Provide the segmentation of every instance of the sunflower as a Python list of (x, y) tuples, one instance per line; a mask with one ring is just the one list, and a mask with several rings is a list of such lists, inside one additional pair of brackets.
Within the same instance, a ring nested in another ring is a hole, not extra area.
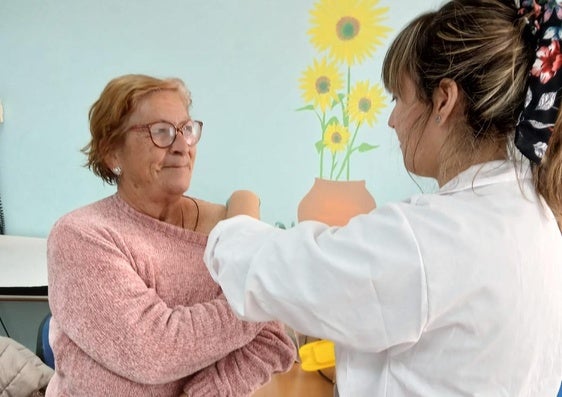
[(356, 84), (350, 92), (348, 108), (350, 120), (359, 124), (366, 122), (372, 127), (378, 114), (384, 106), (384, 100), (383, 89), (378, 85), (369, 86), (369, 81), (363, 81)]
[(336, 122), (328, 125), (324, 133), (323, 142), (325, 146), (333, 153), (341, 151), (345, 149), (350, 137), (349, 130), (344, 126)]
[(308, 103), (312, 102), (314, 106), (318, 106), (324, 112), (332, 105), (333, 101), (338, 99), (338, 90), (343, 89), (343, 80), (335, 63), (329, 62), (325, 58), (320, 61), (314, 60), (313, 65), (307, 68), (300, 80), (300, 87), (303, 91), (303, 98)]
[(311, 37), (311, 43), (321, 51), (329, 50), (331, 56), (339, 62), (345, 62), (349, 65), (360, 62), (366, 57), (371, 56), (375, 49), (382, 44), (382, 40), (391, 29), (380, 24), (388, 10), (388, 7), (376, 7), (378, 0), (349, 0), (345, 1), (319, 0), (310, 12), (312, 28), (307, 32)]

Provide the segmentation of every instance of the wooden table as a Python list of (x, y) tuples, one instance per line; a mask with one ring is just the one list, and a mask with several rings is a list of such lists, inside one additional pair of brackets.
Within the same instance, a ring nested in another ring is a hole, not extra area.
[[(274, 375), (270, 382), (254, 393), (252, 397), (332, 397), (334, 387), (335, 386), (316, 372), (308, 372), (304, 371), (300, 368), (300, 364), (295, 363), (291, 370), (286, 373)], [(334, 377), (334, 369), (328, 369), (323, 371), (327, 375), (333, 379)]]

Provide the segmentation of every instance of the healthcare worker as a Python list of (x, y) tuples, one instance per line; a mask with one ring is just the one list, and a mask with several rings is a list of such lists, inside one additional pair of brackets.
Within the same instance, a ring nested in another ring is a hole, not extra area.
[[(562, 376), (562, 118), (558, 116), (562, 79), (560, 41), (562, 10), (558, 2), (525, 1), (520, 5), (508, 0), (454, 0), (411, 21), (393, 41), (383, 63), (383, 81), (396, 102), (388, 122), (397, 134), (407, 170), (415, 174), (436, 179), (440, 188), (436, 193), (417, 195), (406, 201), (386, 204), (368, 214), (356, 216), (341, 228), (307, 220), (285, 231), (245, 215), (220, 222), (211, 233), (203, 259), (237, 314), (247, 320), (261, 321), (277, 319), (304, 334), (332, 340), (336, 345), (336, 375), (340, 396), (467, 396), (546, 397), (556, 395)], [(258, 198), (249, 191), (238, 191), (231, 196), (229, 214), (257, 214)]]

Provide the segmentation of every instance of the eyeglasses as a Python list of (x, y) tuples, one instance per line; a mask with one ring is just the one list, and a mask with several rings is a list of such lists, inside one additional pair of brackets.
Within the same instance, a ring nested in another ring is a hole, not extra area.
[(130, 127), (127, 131), (134, 130), (148, 130), (152, 141), (154, 145), (160, 148), (166, 148), (171, 146), (175, 141), (178, 134), (181, 133), (189, 146), (193, 146), (197, 144), (201, 137), (203, 122), (196, 120), (188, 120), (188, 121), (178, 126), (166, 121), (159, 121), (143, 125), (135, 125)]

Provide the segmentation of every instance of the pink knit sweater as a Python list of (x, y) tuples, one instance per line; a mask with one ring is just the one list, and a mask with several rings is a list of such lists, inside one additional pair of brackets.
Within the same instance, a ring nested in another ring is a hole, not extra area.
[(47, 389), (47, 397), (60, 396), (79, 397), (176, 396), (185, 391), (189, 397), (207, 396), (246, 396), (268, 381), (272, 373), (288, 370), (293, 362), (295, 353), (293, 344), (278, 323), (247, 323), (235, 317), (217, 285), (211, 279), (201, 259), (208, 237), (157, 220), (136, 211), (117, 196), (117, 194), (63, 216), (54, 226), (48, 238), (49, 298), (52, 314), (50, 337), (56, 360), (56, 372)]

